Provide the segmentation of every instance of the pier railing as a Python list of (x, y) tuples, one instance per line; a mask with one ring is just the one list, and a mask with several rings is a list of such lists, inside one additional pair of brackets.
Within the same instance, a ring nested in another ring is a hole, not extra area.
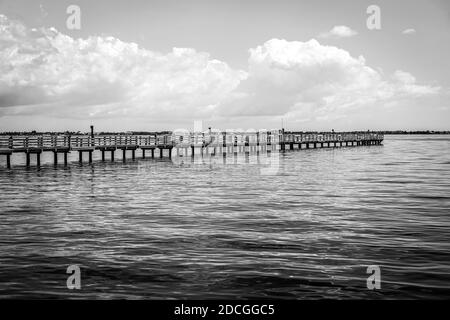
[(343, 132), (337, 133), (297, 133), (285, 132), (283, 136), (284, 138), (283, 142), (337, 142), (352, 141), (375, 140), (383, 140), (385, 135), (378, 133), (367, 132), (355, 133), (347, 133)]
[(88, 153), (89, 163), (93, 161), (92, 153), (96, 150), (101, 151), (102, 162), (104, 161), (106, 152), (111, 152), (111, 161), (114, 161), (114, 152), (119, 149), (123, 152), (122, 161), (126, 161), (126, 151), (131, 150), (133, 161), (135, 157), (135, 152), (138, 148), (142, 149), (142, 157), (145, 157), (146, 150), (151, 150), (151, 158), (154, 158), (155, 148), (159, 149), (160, 158), (163, 157), (164, 150), (168, 150), (169, 158), (171, 158), (173, 148), (177, 148), (177, 153), (181, 148), (185, 148), (184, 153), (190, 148), (193, 157), (196, 148), (200, 148), (202, 155), (205, 148), (207, 152), (214, 148), (213, 153), (225, 151), (229, 152), (228, 147), (237, 148), (237, 152), (248, 150), (257, 150), (259, 146), (262, 150), (279, 150), (288, 150), (307, 148), (314, 148), (371, 145), (380, 145), (384, 138), (382, 134), (370, 132), (321, 132), (317, 133), (289, 132), (282, 130), (262, 131), (227, 131), (187, 132), (159, 133), (144, 135), (123, 134), (103, 135), (84, 134), (70, 135), (66, 134), (60, 135), (55, 134), (37, 135), (16, 135), (10, 136), (0, 135), (0, 154), (6, 156), (7, 169), (11, 167), (11, 155), (16, 152), (24, 152), (26, 156), (26, 165), (30, 167), (30, 154), (36, 154), (36, 161), (38, 168), (40, 164), (40, 154), (45, 151), (54, 152), (54, 164), (58, 164), (58, 154), (63, 153), (65, 166), (68, 162), (68, 153), (72, 151), (78, 151), (80, 164), (84, 153)]
[(366, 132), (307, 133), (293, 132), (284, 132), (280, 130), (274, 131), (244, 132), (208, 132), (204, 133), (176, 132), (165, 134), (141, 135), (127, 135), (123, 134), (111, 135), (72, 135), (0, 136), (0, 149), (16, 150), (21, 151), (25, 149), (40, 149), (44, 150), (63, 149), (97, 148), (104, 147), (115, 147), (119, 148), (124, 147), (166, 147), (199, 147), (232, 146), (243, 146), (298, 143), (331, 142), (362, 141), (382, 141), (385, 137), (380, 133)]
[(113, 147), (130, 146), (154, 146), (156, 147), (161, 144), (171, 144), (171, 138), (166, 136), (163, 137), (155, 135), (107, 135), (96, 135), (92, 137), (91, 135), (42, 135), (40, 136), (0, 136), (0, 149), (22, 149), (37, 148), (44, 149), (65, 148), (70, 149), (109, 146)]

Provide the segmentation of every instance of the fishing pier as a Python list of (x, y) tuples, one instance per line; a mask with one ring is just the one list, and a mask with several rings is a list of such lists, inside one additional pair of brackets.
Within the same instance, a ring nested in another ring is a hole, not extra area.
[(274, 150), (286, 151), (291, 150), (381, 145), (384, 138), (382, 134), (371, 132), (321, 132), (309, 133), (280, 130), (264, 131), (247, 131), (243, 132), (231, 131), (224, 132), (220, 131), (193, 132), (185, 131), (176, 131), (169, 133), (155, 133), (144, 135), (124, 134), (104, 135), (94, 134), (92, 126), (90, 134), (70, 135), (26, 135), (0, 136), (0, 155), (6, 156), (6, 167), (11, 169), (13, 154), (18, 153), (25, 153), (27, 167), (31, 166), (31, 155), (35, 155), (37, 168), (41, 165), (41, 153), (46, 152), (53, 152), (53, 159), (54, 165), (58, 165), (59, 156), (61, 153), (63, 165), (68, 166), (68, 153), (78, 152), (78, 162), (83, 163), (83, 156), (87, 154), (87, 161), (92, 164), (93, 158), (92, 154), (96, 151), (101, 152), (101, 160), (105, 161), (108, 154), (111, 161), (115, 161), (115, 152), (122, 151), (122, 160), (126, 161), (127, 151), (131, 153), (131, 159), (136, 160), (136, 150), (141, 149), (142, 158), (146, 157), (147, 150), (151, 153), (151, 158), (155, 158), (155, 150), (159, 153), (159, 157), (163, 158), (165, 149), (168, 157), (172, 158), (172, 152), (175, 148), (177, 156), (192, 156), (196, 154), (205, 152), (211, 155), (242, 152), (270, 152)]

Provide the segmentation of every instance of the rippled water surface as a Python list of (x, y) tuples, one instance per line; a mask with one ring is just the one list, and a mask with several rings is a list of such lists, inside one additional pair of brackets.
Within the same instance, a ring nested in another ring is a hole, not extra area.
[[(263, 156), (249, 155), (218, 157), (159, 159), (139, 159), (124, 163), (116, 158), (116, 163), (95, 161), (92, 165), (73, 162), (67, 168), (51, 165), (52, 154), (46, 155), (41, 170), (24, 168), (21, 155), (14, 154), (12, 170), (6, 170), (4, 155), (0, 162), (0, 298), (49, 298), (358, 298), (450, 298), (450, 136), (386, 136), (383, 146), (287, 151), (270, 161), (279, 168), (275, 175), (263, 174), (269, 163)], [(66, 289), (67, 267), (77, 263), (81, 268), (81, 291)], [(381, 290), (367, 290), (367, 265), (378, 265), (381, 269)]]

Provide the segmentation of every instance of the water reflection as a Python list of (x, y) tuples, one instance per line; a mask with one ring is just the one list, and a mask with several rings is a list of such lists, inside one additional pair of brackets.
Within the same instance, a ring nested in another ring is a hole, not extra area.
[[(51, 159), (38, 170), (18, 165), (11, 170), (1, 169), (0, 264), (0, 293), (2, 297), (127, 298), (261, 298), (265, 297), (300, 298), (446, 298), (450, 290), (449, 256), (450, 168), (449, 139), (420, 137), (416, 139), (388, 136), (384, 146), (274, 152), (269, 155), (252, 153), (204, 155), (130, 161), (102, 162), (98, 158), (91, 164), (52, 167)], [(82, 266), (82, 291), (67, 291), (65, 270), (70, 263)], [(382, 272), (382, 291), (376, 292), (366, 289), (366, 265), (380, 265)], [(275, 174), (264, 174), (264, 169), (276, 168)]]

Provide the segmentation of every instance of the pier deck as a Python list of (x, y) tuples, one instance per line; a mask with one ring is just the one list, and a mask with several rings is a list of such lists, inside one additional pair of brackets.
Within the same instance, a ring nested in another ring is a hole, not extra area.
[(326, 148), (353, 146), (361, 146), (380, 145), (385, 137), (381, 134), (370, 132), (323, 132), (315, 133), (293, 132), (281, 130), (274, 131), (244, 132), (176, 132), (160, 134), (142, 135), (123, 134), (111, 135), (95, 135), (91, 134), (79, 135), (47, 135), (25, 136), (0, 136), (0, 155), (5, 155), (7, 159), (6, 167), (11, 168), (11, 158), (14, 153), (26, 153), (26, 165), (30, 167), (30, 154), (36, 154), (36, 165), (40, 167), (40, 155), (44, 152), (54, 152), (54, 165), (58, 163), (58, 153), (64, 154), (64, 165), (67, 165), (67, 154), (74, 151), (79, 153), (79, 162), (83, 162), (83, 154), (88, 153), (89, 164), (92, 162), (92, 153), (97, 150), (101, 152), (103, 162), (107, 151), (111, 154), (111, 161), (114, 161), (114, 155), (117, 150), (122, 150), (124, 162), (126, 158), (126, 152), (131, 151), (133, 161), (135, 157), (135, 151), (141, 148), (143, 159), (147, 150), (151, 151), (151, 157), (155, 158), (155, 150), (159, 148), (159, 156), (163, 158), (163, 151), (168, 149), (168, 156), (172, 157), (172, 149), (183, 149), (186, 156), (189, 149), (192, 156), (198, 148), (202, 154), (204, 149), (214, 148), (214, 152), (243, 152), (255, 150), (270, 150), (274, 148), (281, 151), (299, 149)]

